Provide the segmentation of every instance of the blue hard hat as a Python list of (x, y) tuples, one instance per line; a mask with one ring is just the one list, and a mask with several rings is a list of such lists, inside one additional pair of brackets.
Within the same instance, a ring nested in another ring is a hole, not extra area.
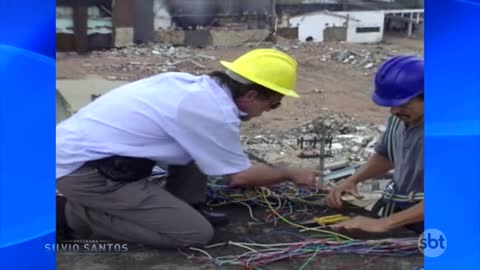
[(424, 61), (416, 56), (410, 56), (405, 55), (394, 57), (386, 61), (379, 69), (375, 77), (375, 88), (372, 97), (373, 100), (377, 105), (389, 107), (395, 107), (406, 103), (420, 94), (424, 92)]

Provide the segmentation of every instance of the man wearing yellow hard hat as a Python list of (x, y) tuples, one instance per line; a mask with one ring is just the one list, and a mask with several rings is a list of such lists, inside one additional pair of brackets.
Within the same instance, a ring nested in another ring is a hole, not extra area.
[[(212, 239), (214, 232), (212, 225), (226, 223), (226, 216), (216, 213), (208, 212), (202, 205), (206, 199), (207, 175), (224, 176), (235, 186), (263, 186), (290, 180), (301, 185), (313, 185), (318, 172), (310, 169), (284, 168), (274, 168), (261, 164), (252, 165), (244, 151), (240, 139), (240, 123), (279, 106), (283, 96), (297, 97), (295, 90), (297, 62), (285, 53), (271, 49), (257, 49), (248, 52), (232, 62), (221, 62), (227, 71), (216, 71), (208, 75), (196, 76), (185, 73), (164, 73), (122, 86), (100, 97), (57, 126), (56, 135), (56, 167), (57, 189), (64, 197), (57, 197), (57, 227), (74, 233), (74, 237), (102, 236), (121, 241), (142, 243), (159, 247), (178, 247), (208, 243)], [(156, 163), (169, 167), (165, 189), (156, 181), (147, 181)]]

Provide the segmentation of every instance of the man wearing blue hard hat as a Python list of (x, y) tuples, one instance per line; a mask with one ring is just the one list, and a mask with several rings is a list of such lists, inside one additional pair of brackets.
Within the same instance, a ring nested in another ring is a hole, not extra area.
[(403, 226), (413, 230), (418, 233), (423, 232), (424, 206), (424, 165), (423, 161), (424, 103), (424, 61), (414, 56), (396, 56), (386, 61), (379, 69), (375, 77), (375, 87), (372, 97), (373, 101), (379, 106), (390, 107), (391, 116), (388, 120), (387, 128), (375, 148), (375, 152), (363, 167), (352, 176), (339, 182), (324, 200), (327, 206), (338, 208), (342, 205), (341, 196), (346, 193), (360, 198), (357, 188), (357, 184), (370, 178), (383, 175), (394, 168), (393, 181), (387, 186), (382, 197), (371, 210), (380, 218), (375, 218), (359, 216), (336, 225), (336, 228), (355, 229), (373, 232), (385, 232)]

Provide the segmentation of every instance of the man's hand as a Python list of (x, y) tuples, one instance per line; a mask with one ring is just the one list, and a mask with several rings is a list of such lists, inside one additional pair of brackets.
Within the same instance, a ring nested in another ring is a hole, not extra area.
[(390, 228), (385, 220), (386, 219), (377, 219), (361, 216), (357, 216), (351, 219), (331, 226), (332, 228), (337, 229), (356, 230), (360, 230), (368, 232), (377, 233), (386, 232), (390, 230)]
[(327, 196), (327, 197), (323, 199), (324, 204), (329, 207), (336, 208), (340, 208), (342, 205), (341, 196), (346, 193), (352, 195), (357, 198), (361, 198), (362, 196), (358, 193), (356, 181), (354, 179), (350, 177), (340, 181), (330, 192)]
[(316, 182), (316, 177), (321, 175), (319, 171), (305, 168), (287, 168), (271, 167), (264, 164), (254, 164), (247, 170), (234, 174), (228, 175), (229, 181), (232, 186), (240, 186), (244, 187), (253, 186), (263, 186), (275, 184), (287, 181), (292, 181), (300, 185), (304, 185), (314, 187)]
[(289, 169), (289, 176), (293, 182), (299, 185), (302, 185), (310, 187), (315, 187), (316, 185), (316, 178), (321, 175), (320, 171), (316, 170), (308, 169), (302, 169), (298, 168), (300, 169)]

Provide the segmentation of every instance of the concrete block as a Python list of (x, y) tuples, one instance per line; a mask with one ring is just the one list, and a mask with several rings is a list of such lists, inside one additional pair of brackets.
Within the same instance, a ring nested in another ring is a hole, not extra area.
[(162, 43), (174, 45), (184, 45), (185, 41), (185, 31), (179, 30), (175, 30), (171, 31), (167, 30), (157, 30), (156, 32), (156, 36), (157, 42)]
[(240, 46), (248, 42), (256, 42), (264, 40), (270, 35), (270, 31), (266, 29), (253, 29), (249, 30), (240, 30), (236, 31), (228, 30), (211, 30), (212, 42), (212, 46)]
[(191, 30), (185, 32), (185, 39), (184, 41), (187, 46), (195, 47), (199, 48), (206, 47), (211, 44), (211, 35), (209, 30)]
[(116, 27), (115, 30), (115, 37), (114, 46), (117, 47), (123, 47), (133, 43), (134, 33), (134, 28), (132, 27)]

